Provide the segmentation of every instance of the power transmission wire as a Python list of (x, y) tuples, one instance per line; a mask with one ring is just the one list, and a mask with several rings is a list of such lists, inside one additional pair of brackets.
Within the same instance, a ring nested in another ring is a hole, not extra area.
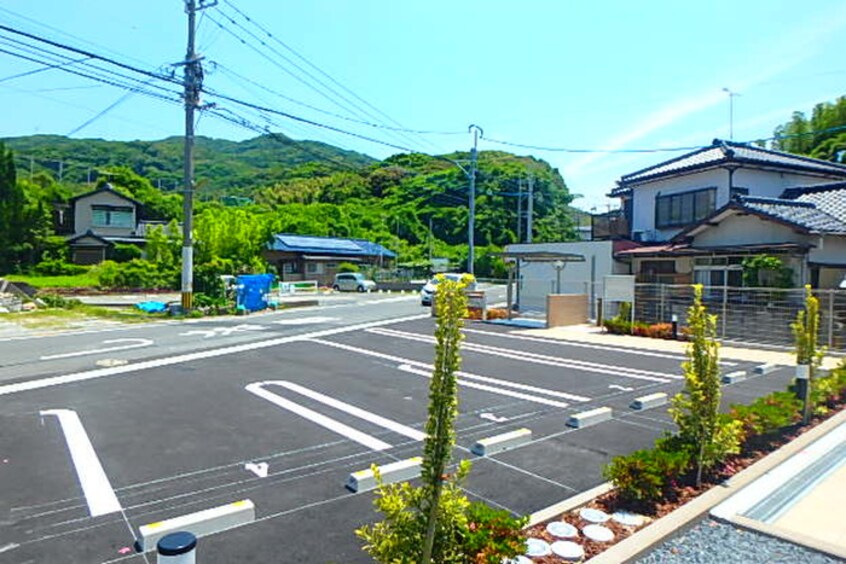
[(87, 57), (64, 63), (56, 63), (56, 64), (12, 75), (0, 79), (0, 83), (20, 78), (54, 69), (58, 67), (75, 64), (90, 59)]
[(330, 75), (291, 47), (241, 10), (229, 0), (223, 0), (223, 2), (237, 13), (244, 19), (255, 26), (271, 39), (280, 45), (306, 64), (325, 77), (334, 84), (391, 122), (396, 126), (403, 128), (404, 126), (360, 96)]
[(225, 73), (247, 82), (273, 95), (315, 111), (329, 116), (370, 127), (400, 132), (427, 135), (466, 135), (465, 131), (422, 130), (387, 126), (382, 124), (356, 119), (323, 109), (287, 96), (245, 76), (218, 62), (214, 61), (212, 63)]
[(133, 90), (129, 90), (114, 102), (69, 132), (67, 135), (69, 137), (80, 131), (92, 123), (93, 123), (102, 117), (110, 111), (130, 98), (134, 94), (138, 92), (138, 88)]
[[(233, 30), (226, 27), (211, 16), (207, 18), (247, 47), (306, 87), (312, 90), (341, 109), (353, 116), (361, 117), (362, 113), (360, 107), (335, 91), (320, 80), (315, 78), (301, 67), (257, 37), (223, 12), (219, 12), (235, 26), (242, 30), (268, 50), (283, 59), (319, 85), (321, 87), (316, 86), (292, 71), (258, 47), (246, 40)], [(415, 144), (416, 143), (402, 133), (392, 133), (391, 136), (403, 143)]]

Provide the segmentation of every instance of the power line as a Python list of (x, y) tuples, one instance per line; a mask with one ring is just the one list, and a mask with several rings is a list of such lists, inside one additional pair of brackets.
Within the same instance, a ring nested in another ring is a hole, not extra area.
[(59, 63), (36, 69), (8, 76), (0, 79), (0, 83), (47, 71), (59, 67), (78, 63), (90, 59), (86, 57), (64, 63)]
[[(306, 64), (325, 77), (331, 82), (391, 122), (397, 127), (405, 129), (403, 125), (385, 113), (344, 85), (280, 39), (259, 23), (251, 18), (231, 2), (228, 0), (223, 0), (225, 4), (231, 8), (248, 22), (255, 26), (274, 41), (280, 45)], [(424, 138), (420, 138), (425, 142), (436, 149), (437, 147)]]
[[(354, 116), (368, 115), (368, 113), (359, 106), (317, 78), (287, 57), (245, 28), (221, 10), (221, 15), (226, 18), (235, 26), (242, 30), (265, 48), (284, 60), (323, 88), (318, 88), (277, 61), (259, 48), (245, 40), (232, 30), (225, 27), (210, 15), (209, 20), (215, 23), (239, 41), (278, 68), (308, 88), (314, 91), (338, 107)], [(403, 142), (415, 142), (402, 133), (394, 133)]]
[(519, 143), (487, 138), (483, 139), (490, 143), (542, 151), (572, 153), (649, 153), (672, 152), (689, 151), (702, 148), (702, 146), (689, 146), (683, 147), (661, 148), (635, 149), (591, 149), (571, 148), (543, 146)]
[(467, 132), (459, 131), (427, 130), (396, 127), (387, 126), (382, 124), (356, 119), (323, 109), (287, 96), (245, 76), (218, 62), (211, 62), (225, 73), (230, 74), (239, 79), (247, 82), (273, 95), (315, 111), (329, 116), (370, 127), (400, 132), (425, 135), (465, 135)]

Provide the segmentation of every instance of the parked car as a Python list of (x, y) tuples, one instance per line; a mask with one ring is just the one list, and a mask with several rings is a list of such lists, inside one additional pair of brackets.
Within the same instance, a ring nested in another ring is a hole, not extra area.
[(359, 273), (340, 273), (335, 275), (333, 290), (338, 291), (352, 291), (363, 292), (372, 291), (376, 286), (375, 282), (365, 278), (363, 274)]
[[(438, 277), (434, 277), (428, 281), (420, 291), (421, 305), (426, 306), (431, 306), (439, 281)], [(445, 273), (441, 275), (447, 279), (455, 281), (459, 281), (465, 276), (469, 276), (473, 279), (467, 288), (469, 290), (475, 290), (476, 281), (474, 276), (461, 273)]]

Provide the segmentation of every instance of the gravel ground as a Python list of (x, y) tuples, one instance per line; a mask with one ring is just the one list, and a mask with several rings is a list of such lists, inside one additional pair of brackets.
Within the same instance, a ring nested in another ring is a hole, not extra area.
[(665, 543), (637, 562), (648, 564), (657, 564), (667, 562), (676, 562), (710, 564), (743, 563), (773, 563), (834, 564), (842, 561), (794, 544), (712, 520), (706, 519), (683, 534)]

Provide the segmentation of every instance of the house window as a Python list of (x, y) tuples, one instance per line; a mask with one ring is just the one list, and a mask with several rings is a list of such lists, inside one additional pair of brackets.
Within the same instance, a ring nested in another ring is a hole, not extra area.
[(97, 206), (92, 206), (92, 225), (95, 227), (115, 227), (130, 228), (134, 227), (133, 223), (133, 208), (129, 207)]
[(296, 262), (287, 262), (283, 264), (283, 274), (294, 274), (299, 273), (299, 264)]
[(655, 215), (655, 222), (656, 228), (661, 228), (685, 226), (705, 218), (715, 210), (716, 188), (707, 188), (682, 193), (656, 196)]
[(323, 274), (323, 263), (306, 263), (306, 270), (308, 274)]
[(719, 257), (702, 257), (694, 259), (694, 283), (706, 286), (718, 286), (739, 287), (743, 286), (742, 271), (743, 256), (723, 256)]

